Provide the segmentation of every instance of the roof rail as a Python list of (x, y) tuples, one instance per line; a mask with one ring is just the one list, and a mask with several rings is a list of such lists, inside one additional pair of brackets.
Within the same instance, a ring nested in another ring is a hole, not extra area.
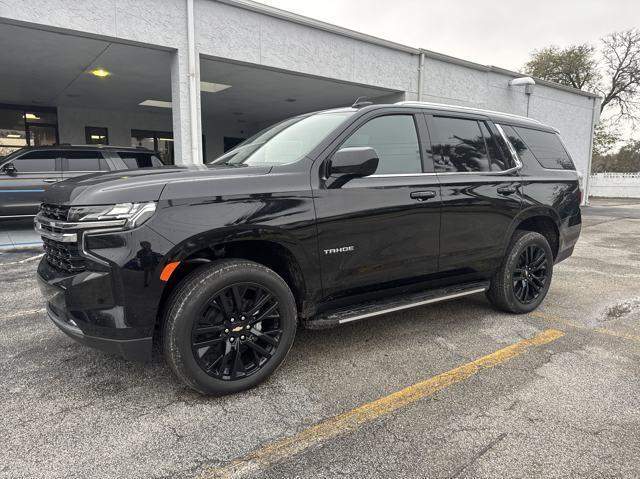
[(470, 107), (438, 103), (415, 101), (402, 101), (394, 103), (397, 105), (416, 105), (434, 108), (436, 109), (455, 110), (460, 110), (478, 113), (502, 115), (502, 116), (531, 121), (538, 124), (542, 124), (540, 121), (532, 118), (508, 113), (476, 108)]

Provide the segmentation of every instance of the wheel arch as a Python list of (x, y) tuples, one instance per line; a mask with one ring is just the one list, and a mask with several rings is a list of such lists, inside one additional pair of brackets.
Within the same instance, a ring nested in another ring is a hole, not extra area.
[(504, 246), (505, 253), (516, 230), (520, 230), (533, 231), (542, 234), (547, 240), (550, 246), (555, 260), (558, 254), (560, 246), (560, 219), (557, 213), (553, 209), (544, 207), (534, 207), (522, 211), (519, 215), (515, 217), (511, 224), (510, 230)]
[(216, 260), (233, 258), (253, 261), (271, 269), (281, 276), (291, 290), (296, 300), (296, 305), (300, 316), (306, 316), (311, 304), (309, 299), (314, 293), (314, 289), (319, 288), (313, 278), (318, 278), (319, 274), (313, 274), (314, 258), (310, 258), (302, 245), (289, 233), (278, 228), (244, 226), (239, 228), (230, 228), (197, 235), (185, 240), (174, 247), (165, 257), (162, 267), (173, 262), (180, 262), (171, 274), (163, 290), (158, 311), (161, 319), (165, 306), (177, 284), (193, 271)]

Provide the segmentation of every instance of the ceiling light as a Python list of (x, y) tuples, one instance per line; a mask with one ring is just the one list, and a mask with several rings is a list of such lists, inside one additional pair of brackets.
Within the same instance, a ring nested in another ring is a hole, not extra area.
[(141, 106), (147, 106), (163, 108), (172, 108), (172, 102), (157, 100), (148, 99), (138, 104)]
[(171, 138), (158, 138), (159, 141), (164, 141), (171, 142), (175, 141)]
[(227, 89), (231, 87), (231, 85), (202, 81), (200, 83), (201, 91), (204, 92), (216, 93)]
[(32, 120), (40, 120), (40, 117), (35, 114), (31, 113), (26, 113), (24, 116), (25, 119)]
[(23, 137), (19, 134), (8, 134), (7, 133), (6, 138), (20, 138)]
[(105, 78), (111, 75), (112, 74), (108, 71), (102, 68), (99, 68), (91, 70), (90, 69), (89, 73), (97, 77), (101, 78)]
[(91, 139), (97, 140), (104, 139), (105, 139), (105, 135), (97, 135), (93, 134), (95, 135), (91, 135)]

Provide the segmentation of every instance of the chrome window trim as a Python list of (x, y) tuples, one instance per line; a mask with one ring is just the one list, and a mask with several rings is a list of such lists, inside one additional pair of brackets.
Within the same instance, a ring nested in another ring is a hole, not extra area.
[(515, 172), (521, 168), (516, 166), (511, 168), (507, 170), (495, 171), (479, 171), (475, 172), (473, 171), (451, 172), (437, 172), (436, 175), (465, 175), (470, 174), (486, 176), (498, 176), (510, 174)]
[(520, 169), (524, 166), (518, 156), (517, 152), (505, 133), (501, 125), (495, 122), (494, 124), (505, 142), (516, 165), (516, 169)]
[(391, 174), (378, 174), (370, 175), (365, 178), (375, 178), (396, 177), (405, 177), (426, 176), (432, 176), (436, 175), (436, 173), (426, 172), (424, 173), (411, 173), (395, 174), (389, 173)]

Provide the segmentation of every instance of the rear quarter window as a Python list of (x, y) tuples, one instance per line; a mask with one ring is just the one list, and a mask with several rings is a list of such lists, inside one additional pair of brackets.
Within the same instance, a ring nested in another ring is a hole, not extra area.
[(134, 169), (141, 168), (156, 167), (163, 166), (162, 161), (154, 154), (150, 153), (132, 152), (122, 151), (118, 153), (128, 169)]
[[(522, 156), (523, 163), (527, 161), (526, 155), (532, 155), (543, 168), (550, 169), (554, 169), (575, 170), (575, 166), (564, 147), (558, 135), (553, 132), (549, 132), (522, 127), (515, 127), (509, 128), (514, 131), (521, 140), (523, 144), (516, 148)], [(510, 138), (512, 136), (507, 133)]]

